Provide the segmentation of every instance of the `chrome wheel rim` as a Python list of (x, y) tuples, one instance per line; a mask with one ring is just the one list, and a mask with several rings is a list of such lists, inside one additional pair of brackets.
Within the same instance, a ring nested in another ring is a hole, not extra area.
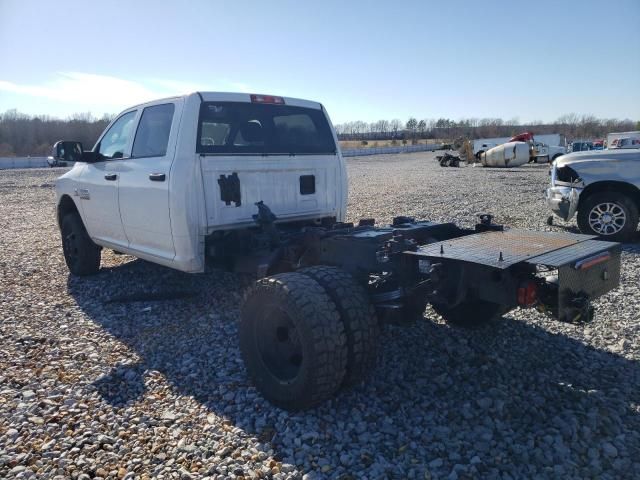
[(588, 217), (589, 225), (593, 231), (600, 235), (613, 235), (619, 233), (624, 227), (626, 223), (626, 215), (624, 209), (618, 204), (610, 202), (606, 202), (594, 206), (590, 212)]

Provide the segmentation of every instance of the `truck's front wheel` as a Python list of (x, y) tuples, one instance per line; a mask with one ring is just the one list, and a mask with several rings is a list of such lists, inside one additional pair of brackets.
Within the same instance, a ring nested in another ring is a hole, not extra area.
[(628, 241), (635, 234), (638, 224), (639, 215), (637, 206), (630, 198), (623, 194), (616, 192), (602, 192), (589, 195), (580, 205), (577, 217), (577, 221), (580, 231), (585, 234), (598, 235), (604, 240), (619, 241)]
[(239, 330), (240, 346), (245, 365), (257, 388), (267, 400), (280, 407), (289, 410), (299, 410), (309, 408), (326, 400), (335, 394), (341, 385), (345, 375), (347, 360), (346, 338), (343, 324), (333, 302), (318, 282), (302, 273), (284, 273), (261, 279), (247, 292), (241, 310), (241, 318)]
[(62, 220), (61, 225), (62, 246), (66, 264), (73, 275), (83, 276), (95, 274), (99, 271), (100, 266), (101, 250), (91, 239), (88, 234), (78, 213), (74, 212), (65, 215)]
[(478, 327), (498, 318), (505, 313), (505, 309), (502, 305), (477, 299), (468, 299), (453, 307), (449, 307), (443, 304), (432, 303), (433, 309), (448, 323), (465, 328), (469, 328)]

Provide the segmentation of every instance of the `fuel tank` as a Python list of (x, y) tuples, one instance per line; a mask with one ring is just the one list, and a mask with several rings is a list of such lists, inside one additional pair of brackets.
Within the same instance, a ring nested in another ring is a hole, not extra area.
[(488, 150), (481, 155), (481, 162), (484, 167), (500, 167), (504, 168), (509, 167), (516, 167), (524, 164), (528, 162), (530, 157), (530, 147), (529, 143), (523, 142), (510, 142), (494, 147)]

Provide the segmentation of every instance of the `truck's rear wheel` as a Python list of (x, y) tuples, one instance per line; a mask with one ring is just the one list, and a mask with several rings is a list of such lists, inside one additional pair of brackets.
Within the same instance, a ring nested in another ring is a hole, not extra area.
[(246, 294), (241, 310), (241, 320), (239, 330), (241, 352), (247, 369), (257, 388), (267, 400), (280, 407), (289, 410), (300, 410), (319, 404), (334, 395), (341, 385), (345, 375), (347, 360), (346, 338), (343, 324), (333, 302), (318, 282), (300, 273), (283, 273), (259, 280)]
[(78, 213), (74, 212), (65, 215), (62, 220), (61, 225), (62, 246), (66, 264), (73, 275), (84, 276), (94, 274), (98, 272), (100, 267), (101, 249), (91, 239), (88, 234)]
[(433, 309), (448, 323), (465, 328), (469, 328), (478, 327), (498, 318), (504, 314), (505, 310), (502, 305), (477, 299), (468, 299), (453, 307), (449, 307), (442, 304), (432, 303)]
[(598, 235), (604, 240), (619, 241), (628, 241), (635, 233), (638, 226), (639, 213), (636, 204), (626, 195), (616, 192), (602, 192), (589, 195), (579, 206), (577, 221), (580, 231), (585, 234)]
[(347, 365), (343, 385), (347, 387), (355, 385), (362, 381), (374, 367), (376, 361), (379, 336), (379, 327), (374, 308), (372, 307), (365, 289), (355, 281), (351, 275), (339, 268), (327, 266), (312, 266), (298, 271), (312, 278), (322, 286), (336, 306), (344, 326), (347, 344)]

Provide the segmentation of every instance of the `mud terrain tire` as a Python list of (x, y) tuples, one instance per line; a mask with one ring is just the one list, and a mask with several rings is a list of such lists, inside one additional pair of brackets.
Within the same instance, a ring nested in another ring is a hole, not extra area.
[(241, 353), (248, 372), (256, 387), (267, 400), (279, 407), (293, 411), (306, 409), (315, 406), (332, 397), (343, 383), (347, 362), (346, 334), (336, 306), (320, 284), (310, 277), (299, 273), (283, 273), (258, 280), (246, 293), (242, 307), (239, 331)]
[(356, 282), (350, 274), (338, 268), (329, 266), (314, 266), (300, 270), (299, 272), (312, 278), (322, 286), (336, 306), (345, 330), (347, 345), (347, 365), (343, 386), (348, 387), (358, 384), (371, 372), (375, 366), (377, 355), (380, 330), (374, 309), (364, 288)]

